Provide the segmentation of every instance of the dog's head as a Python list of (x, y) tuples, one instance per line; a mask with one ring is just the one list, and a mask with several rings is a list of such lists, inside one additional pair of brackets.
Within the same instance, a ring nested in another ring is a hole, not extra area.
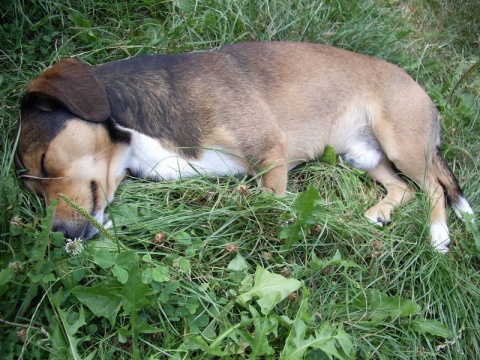
[(121, 154), (125, 151), (129, 138), (128, 133), (122, 133), (113, 123), (108, 95), (104, 85), (95, 75), (89, 66), (74, 58), (63, 60), (44, 72), (29, 84), (21, 105), (21, 115), (19, 140), (16, 155), (17, 167), (23, 170), (20, 175), (28, 188), (45, 198), (47, 204), (54, 200), (58, 200), (54, 215), (52, 230), (64, 233), (67, 238), (79, 238), (88, 239), (97, 233), (97, 229), (82, 215), (60, 198), (58, 194), (63, 194), (88, 212), (100, 223), (104, 223), (104, 212), (108, 202), (112, 200), (116, 189), (124, 174)]

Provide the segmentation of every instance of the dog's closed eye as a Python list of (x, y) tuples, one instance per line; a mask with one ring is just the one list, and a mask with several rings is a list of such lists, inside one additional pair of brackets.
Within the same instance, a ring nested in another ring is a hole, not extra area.
[(41, 159), (40, 170), (41, 176), (37, 176), (29, 174), (28, 175), (28, 170), (23, 163), (17, 153), (14, 160), (15, 162), (15, 166), (18, 172), (20, 172), (19, 177), (20, 179), (25, 180), (54, 180), (63, 179), (66, 177), (49, 177), (45, 165), (45, 154), (42, 155)]

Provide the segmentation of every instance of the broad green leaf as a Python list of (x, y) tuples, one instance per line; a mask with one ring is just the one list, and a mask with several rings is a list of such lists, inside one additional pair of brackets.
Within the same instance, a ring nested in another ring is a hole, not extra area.
[(262, 314), (266, 315), (270, 313), (276, 305), (289, 295), (288, 293), (285, 297), (280, 291), (272, 289), (272, 292), (267, 295), (267, 293), (262, 291), (263, 295), (260, 295), (258, 301), (257, 299), (257, 304), (260, 306)]
[(319, 259), (313, 252), (312, 256), (312, 260), (307, 263), (308, 267), (313, 270), (321, 270), (327, 267), (332, 266), (353, 267), (362, 268), (361, 266), (351, 261), (342, 260), (341, 253), (337, 250), (334, 256), (331, 258), (323, 260)]
[(147, 334), (158, 333), (162, 331), (158, 328), (152, 325), (148, 324), (146, 320), (142, 317), (138, 316), (135, 316), (134, 320), (135, 320), (133, 324), (132, 324), (135, 336), (137, 336), (140, 334), (145, 333)]
[(55, 281), (56, 279), (55, 275), (51, 273), (44, 275), (42, 279), (43, 283), (47, 283)]
[(41, 270), (45, 260), (49, 258), (46, 254), (47, 249), (50, 243), (50, 236), (53, 219), (53, 215), (57, 202), (57, 201), (53, 199), (47, 207), (47, 215), (42, 219), (41, 224), (41, 228), (42, 230), (38, 237), (36, 237), (35, 243), (32, 249), (30, 249), (30, 261), (37, 264), (34, 267), (34, 273), (38, 274), (42, 273), (45, 274), (45, 272)]
[(121, 297), (119, 297), (118, 293), (121, 288), (121, 284), (116, 281), (109, 281), (90, 287), (79, 286), (71, 290), (73, 295), (81, 302), (89, 308), (92, 313), (99, 317), (104, 317), (108, 319), (113, 328), (116, 317), (120, 307), (121, 301)]
[(247, 274), (241, 282), (239, 290), (240, 293), (245, 293), (249, 291), (253, 288), (253, 283), (254, 279), (252, 275), (251, 274)]
[(191, 235), (186, 232), (181, 232), (174, 234), (174, 236), (175, 242), (184, 245), (191, 245), (192, 243)]
[(278, 323), (277, 319), (273, 317), (267, 317), (263, 318), (259, 317), (253, 318), (253, 323), (255, 330), (252, 336), (252, 340), (249, 345), (250, 345), (252, 351), (251, 358), (254, 359), (263, 355), (269, 355), (274, 354), (274, 350), (269, 344), (268, 340), (268, 336), (273, 333), (276, 337), (277, 333)]
[[(82, 326), (86, 325), (84, 313), (84, 308), (80, 306), (80, 310), (78, 314), (74, 314), (78, 316), (71, 316), (69, 315), (73, 315), (67, 311), (61, 310), (63, 309), (58, 309), (62, 315), (62, 318), (65, 320), (66, 328), (68, 332), (71, 336), (75, 335)], [(77, 319), (72, 321), (69, 320), (73, 318)]]
[(105, 269), (112, 267), (115, 263), (115, 256), (111, 252), (107, 250), (102, 249), (96, 252), (95, 252), (93, 256), (93, 260), (96, 264)]
[(142, 273), (141, 269), (134, 265), (130, 269), (129, 273), (128, 280), (123, 287), (118, 293), (123, 297), (122, 306), (127, 311), (133, 311), (142, 309), (150, 304), (151, 302), (148, 296), (147, 296), (151, 288), (147, 285), (142, 282)]
[(346, 333), (343, 328), (343, 326), (339, 326), (337, 330), (337, 334), (333, 337), (335, 338), (345, 354), (350, 358), (354, 358), (354, 345), (352, 341), (351, 336)]
[(32, 270), (30, 270), (27, 274), (30, 279), (33, 283), (39, 283), (41, 279), (42, 281), (43, 275), (41, 274), (39, 274)]
[(186, 339), (183, 343), (182, 343), (178, 349), (178, 350), (183, 351), (195, 350), (199, 349), (205, 352), (208, 351), (208, 345), (206, 341), (204, 340), (202, 336), (192, 336), (187, 338)]
[(69, 321), (69, 317), (70, 313), (60, 308), (57, 308), (57, 312), (59, 315), (68, 344), (70, 353), (73, 359), (78, 360), (82, 359), (78, 353), (77, 346), (83, 341), (83, 337), (75, 337), (75, 335), (82, 326), (86, 325), (84, 311), (83, 307), (81, 307), (76, 320), (72, 322)]
[(325, 213), (323, 202), (318, 192), (312, 184), (304, 192), (300, 194), (292, 205), (291, 213), (295, 216), (295, 220), (293, 224), (285, 226), (279, 234), (280, 239), (285, 239), (285, 243), (283, 249), (289, 249), (293, 244), (295, 242), (302, 238), (305, 229), (305, 225), (310, 225), (318, 223), (319, 216)]
[(137, 253), (133, 251), (125, 251), (118, 254), (116, 260), (116, 264), (123, 267), (128, 268), (133, 264), (138, 262), (139, 261), (139, 257)]
[[(418, 314), (421, 310), (420, 306), (411, 300), (403, 299), (398, 296), (391, 297), (376, 290), (368, 290), (364, 293), (360, 294), (354, 302), (353, 307), (358, 309), (358, 317), (366, 320), (373, 324), (379, 324), (388, 319), (393, 320), (397, 318), (401, 318), (410, 317)], [(350, 316), (354, 316), (353, 312)]]
[(8, 267), (6, 268), (1, 270), (0, 273), (0, 286), (2, 286), (9, 282), (13, 277), (14, 276), (14, 272), (12, 267)]
[[(335, 333), (334, 329), (325, 321), (320, 327), (319, 331), (315, 331), (315, 340), (309, 345), (314, 349), (319, 349), (325, 353), (331, 360), (332, 356), (333, 356), (339, 359), (344, 360), (354, 360), (354, 352), (352, 351), (348, 353), (344, 353), (345, 348), (349, 348), (353, 350), (353, 344), (351, 340), (346, 333), (341, 329), (341, 334)], [(339, 340), (339, 339), (343, 341), (343, 343), (339, 349), (335, 340)]]
[(322, 161), (328, 164), (333, 166), (336, 165), (336, 161), (335, 150), (331, 145), (327, 145), (324, 150), (324, 152), (322, 156), (320, 157), (320, 161)]
[[(353, 348), (353, 344), (347, 334), (342, 331), (340, 334), (336, 334), (333, 328), (326, 322), (321, 325), (318, 331), (315, 331), (315, 336), (311, 335), (307, 337), (307, 326), (301, 319), (296, 318), (285, 344), (285, 346), (280, 356), (280, 360), (292, 360), (303, 359), (305, 352), (309, 349), (318, 349), (325, 353), (330, 359), (334, 356), (339, 359), (344, 360), (352, 360), (354, 357)], [(337, 347), (336, 340), (342, 341), (341, 346), (342, 351)], [(350, 349), (349, 353), (345, 353), (345, 349)]]
[(297, 290), (301, 287), (301, 282), (293, 278), (288, 279), (280, 275), (269, 272), (261, 267), (257, 267), (254, 280), (254, 285), (252, 289), (242, 294), (237, 297), (237, 302), (243, 306), (247, 307), (247, 302), (254, 298), (258, 299), (257, 302), (260, 306), (263, 314), (266, 315), (280, 302), (293, 292)]
[(124, 284), (128, 281), (129, 275), (127, 271), (124, 267), (120, 266), (117, 264), (115, 264), (112, 269), (112, 272), (116, 279), (123, 284)]
[(316, 188), (311, 184), (303, 193), (301, 193), (292, 205), (292, 212), (297, 215), (298, 219), (303, 222), (311, 222), (313, 218), (317, 215), (324, 212), (323, 203), (319, 193)]
[(291, 360), (302, 359), (304, 354), (310, 345), (314, 340), (312, 336), (305, 339), (307, 328), (306, 324), (301, 319), (297, 318), (294, 322), (291, 329), (289, 334), (285, 342), (285, 345), (279, 359), (282, 360)]
[(209, 346), (208, 351), (209, 354), (218, 356), (223, 357), (228, 356), (229, 354), (221, 349), (221, 347), (222, 341), (235, 335), (238, 330), (241, 326), (247, 326), (247, 324), (241, 322), (224, 329), (217, 337), (217, 338), (212, 341)]
[(410, 327), (415, 331), (422, 334), (427, 333), (436, 336), (447, 338), (451, 337), (451, 334), (447, 326), (437, 320), (433, 320), (420, 318), (421, 319), (415, 319), (411, 321)]
[[(313, 334), (310, 326), (308, 325), (313, 323), (312, 316), (308, 314), (308, 309), (309, 303), (308, 299), (310, 294), (307, 288), (304, 285), (302, 289), (303, 297), (299, 309), (295, 318), (291, 324), (290, 330), (280, 357), (281, 360), (287, 360), (303, 359), (306, 352), (310, 349), (318, 349), (327, 355), (330, 359), (334, 356), (339, 359), (346, 360), (350, 360), (354, 358), (354, 350), (353, 343), (349, 335), (344, 331), (342, 327), (339, 327), (337, 332), (331, 327), (329, 323), (325, 322)], [(290, 321), (281, 320), (287, 325), (290, 324)]]
[(248, 263), (245, 260), (238, 252), (235, 257), (232, 259), (227, 267), (227, 269), (235, 271), (240, 271), (248, 269), (249, 267)]
[[(50, 329), (49, 334), (49, 340), (52, 346), (57, 353), (69, 354), (69, 348), (65, 336), (65, 332), (62, 325), (60, 314), (56, 312), (53, 308), (47, 307), (45, 309), (45, 320), (48, 321), (48, 325)], [(69, 355), (69, 360), (75, 358), (70, 353)]]
[(66, 240), (64, 235), (63, 234), (63, 233), (58, 232), (54, 232), (51, 234), (51, 238), (54, 245), (60, 248), (63, 248), (65, 241)]

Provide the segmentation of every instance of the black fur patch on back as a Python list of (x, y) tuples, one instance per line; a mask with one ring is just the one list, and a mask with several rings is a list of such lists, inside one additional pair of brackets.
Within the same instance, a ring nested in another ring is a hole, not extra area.
[(95, 74), (105, 83), (112, 110), (112, 116), (119, 125), (126, 127), (160, 140), (166, 140), (176, 147), (182, 155), (192, 158), (198, 156), (203, 137), (199, 117), (209, 120), (208, 110), (201, 108), (201, 101), (191, 101), (190, 90), (185, 86), (190, 82), (181, 80), (189, 76), (190, 68), (188, 64), (189, 54), (173, 56), (163, 55), (138, 57), (106, 64), (94, 68)]

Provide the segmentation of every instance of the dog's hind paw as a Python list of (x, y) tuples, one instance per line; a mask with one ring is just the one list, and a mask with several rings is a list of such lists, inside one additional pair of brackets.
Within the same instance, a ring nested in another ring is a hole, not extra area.
[(458, 218), (462, 219), (465, 222), (469, 221), (473, 223), (474, 221), (474, 214), (473, 210), (466, 199), (464, 197), (460, 197), (458, 201), (456, 203), (452, 204), (453, 209)]

